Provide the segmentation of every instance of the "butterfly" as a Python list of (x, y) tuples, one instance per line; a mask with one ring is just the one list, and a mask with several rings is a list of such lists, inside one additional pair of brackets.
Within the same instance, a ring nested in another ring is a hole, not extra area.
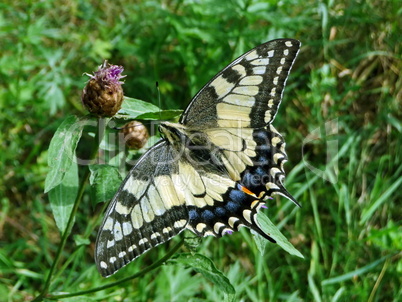
[(260, 45), (237, 58), (214, 77), (196, 94), (181, 116), (178, 123), (162, 122), (159, 127), (162, 139), (140, 157), (121, 185), (107, 209), (97, 237), (95, 252), (95, 260), (101, 276), (109, 276), (148, 250), (170, 239), (187, 229), (199, 236), (213, 236), (220, 237), (238, 230), (242, 226), (248, 227), (269, 240), (276, 242), (256, 224), (257, 213), (273, 195), (279, 194), (299, 205), (283, 186), (285, 175), (283, 165), (287, 160), (284, 139), (272, 124), (278, 110), (289, 73), (302, 43), (293, 39), (276, 39)]

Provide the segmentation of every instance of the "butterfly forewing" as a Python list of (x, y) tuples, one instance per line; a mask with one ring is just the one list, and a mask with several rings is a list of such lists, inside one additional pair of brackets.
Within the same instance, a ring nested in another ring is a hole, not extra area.
[(283, 166), (287, 159), (284, 140), (271, 124), (277, 112), (288, 75), (299, 50), (301, 42), (291, 39), (279, 39), (262, 44), (238, 58), (219, 73), (194, 97), (180, 119), (180, 124), (162, 123), (161, 128), (165, 138), (142, 156), (127, 177), (111, 202), (98, 235), (95, 254), (98, 269), (104, 277), (110, 275), (149, 249), (168, 240), (186, 228), (200, 236), (220, 236), (237, 230), (241, 226), (246, 226), (272, 241), (271, 237), (260, 229), (256, 222), (257, 213), (271, 195), (280, 194), (297, 203), (283, 186), (285, 174)]
[(300, 47), (300, 42), (292, 39), (278, 39), (263, 44), (242, 55), (219, 73), (197, 93), (183, 114), (180, 120), (186, 126), (201, 129), (220, 127), (246, 127), (259, 128), (271, 123), (275, 116), (282, 97), (287, 78)]

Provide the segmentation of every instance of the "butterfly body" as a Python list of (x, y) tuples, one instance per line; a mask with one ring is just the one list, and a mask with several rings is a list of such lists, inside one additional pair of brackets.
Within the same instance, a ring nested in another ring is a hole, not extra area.
[(284, 174), (283, 164), (287, 161), (284, 139), (271, 124), (281, 100), (287, 77), (299, 49), (300, 42), (288, 38), (268, 42), (257, 47), (235, 60), (207, 83), (193, 99), (177, 123), (163, 122), (159, 127), (163, 139), (144, 154), (127, 176), (121, 187), (111, 202), (97, 238), (96, 257), (98, 268), (103, 276), (108, 276), (149, 249), (168, 240), (186, 229), (200, 236), (220, 236), (236, 231), (242, 226), (246, 226), (272, 241), (268, 234), (261, 230), (256, 221), (256, 213), (272, 195), (280, 194), (297, 203), (283, 186)]

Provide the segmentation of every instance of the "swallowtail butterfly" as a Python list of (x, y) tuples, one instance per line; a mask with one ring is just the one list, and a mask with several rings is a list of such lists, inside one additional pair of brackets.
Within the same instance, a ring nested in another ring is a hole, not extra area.
[(297, 203), (284, 187), (283, 182), (285, 176), (283, 165), (287, 159), (284, 139), (272, 125), (280, 103), (288, 75), (300, 48), (300, 42), (292, 39), (278, 39), (263, 44), (242, 55), (222, 70), (197, 93), (182, 115), (178, 123), (162, 122), (159, 129), (163, 138), (142, 156), (127, 176), (109, 206), (97, 237), (95, 256), (98, 269), (103, 276), (109, 276), (148, 250), (168, 240), (186, 229), (200, 236), (219, 236), (238, 230), (239, 226), (245, 226), (273, 241), (256, 223), (257, 213), (271, 195), (279, 194)]

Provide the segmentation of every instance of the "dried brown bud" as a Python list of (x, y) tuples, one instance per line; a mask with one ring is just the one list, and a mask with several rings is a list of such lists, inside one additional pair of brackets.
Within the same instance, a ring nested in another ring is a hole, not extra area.
[(93, 75), (86, 74), (91, 77), (84, 89), (82, 95), (82, 102), (89, 112), (101, 117), (110, 117), (115, 115), (120, 110), (124, 96), (122, 86), (120, 86), (124, 83), (119, 80), (125, 76), (120, 76), (123, 71), (123, 67), (109, 64), (105, 61)]
[(132, 149), (139, 149), (143, 147), (146, 143), (149, 137), (148, 131), (146, 127), (140, 122), (136, 121), (132, 121), (128, 123), (119, 131), (123, 134), (124, 140), (127, 146)]

